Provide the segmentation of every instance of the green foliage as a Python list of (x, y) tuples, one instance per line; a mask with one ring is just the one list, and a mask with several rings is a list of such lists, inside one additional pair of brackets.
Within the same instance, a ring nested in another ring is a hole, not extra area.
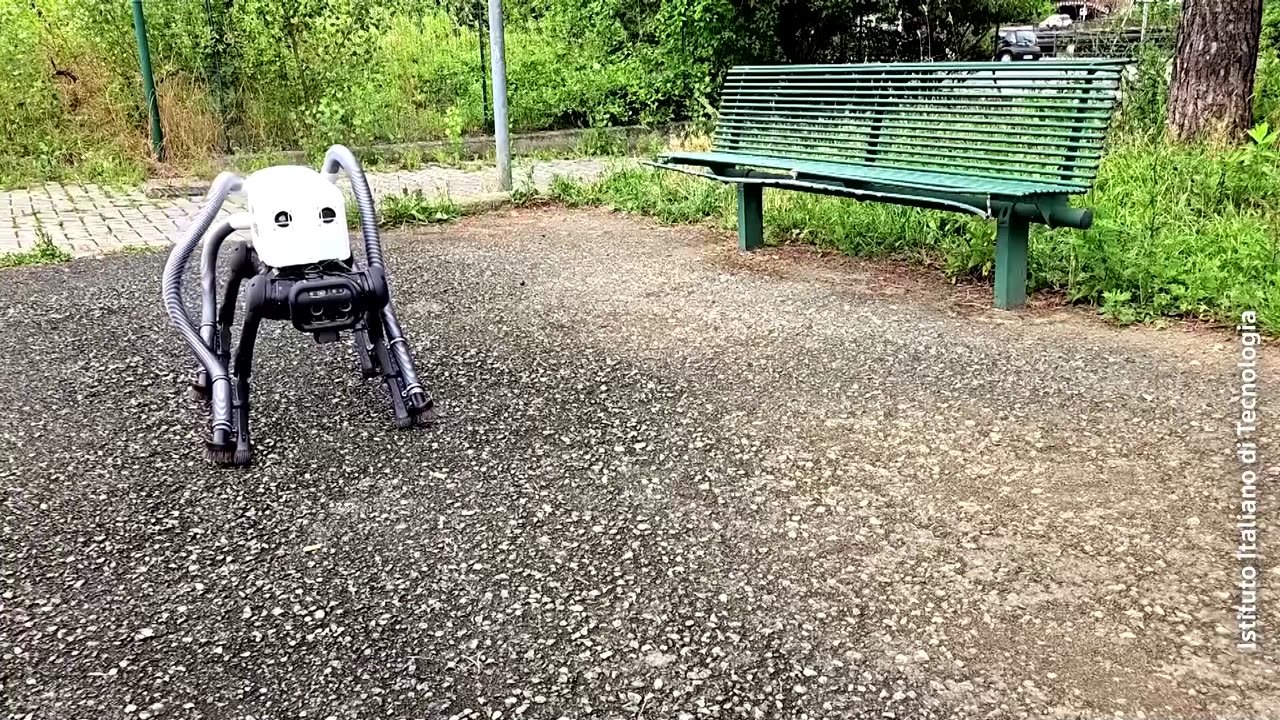
[(1273, 185), (1280, 170), (1280, 150), (1276, 146), (1280, 133), (1271, 129), (1269, 123), (1263, 122), (1248, 131), (1249, 143), (1228, 152), (1225, 161), (1235, 166), (1237, 179), (1244, 184), (1246, 191)]
[(1262, 49), (1280, 50), (1280, 0), (1263, 0), (1263, 12), (1260, 45)]
[(461, 213), (460, 208), (448, 198), (439, 198), (427, 197), (420, 189), (407, 193), (386, 195), (380, 201), (380, 224), (391, 227), (429, 224), (448, 221), (457, 218)]
[(398, 167), (403, 170), (411, 171), (420, 169), (424, 165), (423, 152), (416, 149), (410, 149), (401, 153), (398, 158)]
[(159, 245), (127, 245), (114, 249), (108, 250), (106, 254), (117, 255), (152, 255), (165, 254), (170, 251), (170, 247)]
[(1139, 315), (1133, 305), (1131, 292), (1126, 291), (1108, 290), (1103, 293), (1103, 298), (1100, 308), (1102, 316), (1118, 324), (1125, 325), (1136, 323)]
[(586, 184), (562, 177), (555, 178), (551, 188), (551, 197), (570, 206), (605, 205), (629, 212), (652, 215), (666, 222), (679, 223), (691, 223), (710, 217), (717, 217), (724, 221), (733, 217), (734, 197), (731, 189), (719, 184), (694, 180), (682, 175), (643, 168), (625, 168), (605, 175), (599, 182)]
[(70, 253), (55, 244), (48, 235), (40, 231), (33, 249), (12, 253), (0, 254), (0, 268), (9, 268), (23, 266), (68, 262), (72, 259)]
[(609, 133), (606, 128), (593, 127), (584, 132), (579, 142), (579, 153), (584, 156), (594, 156), (598, 157), (623, 155), (627, 151), (625, 138)]
[[(1280, 329), (1280, 211), (1273, 199), (1280, 195), (1280, 134), (1262, 125), (1251, 133), (1252, 145), (1238, 150), (1173, 146), (1144, 133), (1115, 140), (1105, 158), (1093, 190), (1080, 204), (1095, 208), (1095, 225), (1088, 231), (1033, 226), (1029, 256), (1030, 288), (1062, 291), (1070, 300), (1098, 305), (1106, 316), (1122, 323), (1171, 315), (1229, 320), (1245, 309), (1256, 310), (1267, 328)], [(861, 203), (815, 195), (772, 191), (765, 194), (765, 225), (769, 243), (796, 242), (832, 247), (849, 254), (903, 260), (941, 269), (950, 277), (991, 278), (994, 261), (994, 223), (980, 218), (873, 203)], [(626, 169), (591, 184), (557, 181), (551, 195), (567, 205), (599, 204), (654, 216), (668, 222), (694, 222), (709, 219), (719, 227), (733, 228), (736, 222), (732, 191), (725, 186), (674, 173), (647, 169)]]
[(1274, 48), (1264, 47), (1259, 56), (1255, 78), (1253, 110), (1255, 121), (1280, 125), (1280, 53)]
[(1263, 7), (1263, 16), (1258, 63), (1255, 77), (1253, 110), (1255, 122), (1268, 122), (1273, 126), (1280, 126), (1280, 0), (1265, 0)]
[(4, 130), (4, 142), (0, 144), (0, 188), (22, 184), (33, 178), (55, 180), (85, 179), (112, 182), (130, 182), (141, 178), (141, 168), (125, 149), (108, 137), (115, 126), (80, 122), (80, 109), (104, 109), (116, 116), (114, 125), (119, 126), (121, 109), (114, 86), (103, 86), (101, 61), (87, 63), (81, 68), (70, 68), (64, 58), (80, 56), (84, 51), (85, 39), (64, 37), (60, 32), (74, 19), (65, 12), (42, 11), (35, 3), (0, 1), (0, 125)]
[[(460, 137), (486, 128), (482, 46), (487, 45), (484, 3), (474, 0), (149, 0), (145, 8), (170, 160), (198, 164), (218, 149), (252, 152), (295, 147), (314, 152), (338, 141), (353, 145)], [(507, 55), (511, 123), (516, 131), (709, 119), (725, 71), (741, 62), (815, 62), (986, 57), (991, 27), (1001, 21), (1031, 20), (1048, 10), (1044, 0), (773, 0), (745, 4), (723, 0), (517, 0), (507, 4)], [(0, 120), (15, 139), (0, 152), (0, 183), (11, 185), (38, 179), (139, 177), (148, 161), (146, 115), (141, 96), (129, 3), (118, 0), (0, 0)], [(902, 18), (901, 27), (874, 18)]]
[(1166, 121), (1172, 58), (1168, 51), (1155, 45), (1138, 47), (1137, 62), (1126, 70), (1122, 86), (1123, 100), (1117, 123), (1121, 131), (1127, 134), (1163, 134)]

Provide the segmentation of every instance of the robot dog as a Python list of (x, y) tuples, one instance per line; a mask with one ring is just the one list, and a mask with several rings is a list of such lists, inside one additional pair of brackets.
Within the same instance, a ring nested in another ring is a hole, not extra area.
[[(225, 171), (214, 180), (203, 207), (168, 257), (163, 276), (163, 300), (169, 318), (200, 364), (192, 389), (211, 406), (210, 436), (206, 445), (206, 457), (221, 465), (246, 466), (253, 460), (250, 430), (250, 380), (256, 335), (262, 320), (286, 320), (321, 343), (337, 341), (343, 331), (351, 331), (360, 370), (366, 379), (381, 376), (390, 393), (396, 426), (407, 427), (434, 419), (433, 402), (419, 383), (408, 345), (391, 303), (371, 192), (357, 159), (346, 147), (334, 145), (327, 151), (320, 173), (302, 166), (277, 166), (258, 171), (243, 179)], [(335, 184), (340, 168), (348, 175), (357, 205), (365, 244), (365, 264), (353, 259), (347, 230), (344, 194)], [(184, 304), (182, 286), (189, 259), (203, 238), (201, 265), (201, 317), (198, 331)], [(248, 230), (251, 239), (233, 246), (229, 279), (218, 304), (216, 268), (222, 244), (237, 230)], [(247, 197), (248, 212), (235, 214), (208, 231), (229, 193), (242, 189)], [(231, 334), (240, 289), (244, 289), (245, 315), (233, 358)]]

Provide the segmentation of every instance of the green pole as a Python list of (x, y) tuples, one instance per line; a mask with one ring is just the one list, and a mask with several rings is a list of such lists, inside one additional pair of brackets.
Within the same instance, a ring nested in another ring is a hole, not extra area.
[(144, 88), (150, 119), (150, 130), (152, 146), (157, 159), (163, 159), (163, 132), (161, 126), (158, 103), (149, 50), (142, 0), (132, 0), (132, 13)]

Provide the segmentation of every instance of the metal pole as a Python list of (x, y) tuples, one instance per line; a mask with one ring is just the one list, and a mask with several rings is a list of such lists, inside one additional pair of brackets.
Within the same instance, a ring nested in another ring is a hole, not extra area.
[(1149, 0), (1142, 0), (1142, 24), (1140, 34), (1140, 43), (1145, 43), (1145, 36), (1148, 24)]
[(145, 95), (150, 117), (150, 130), (152, 146), (157, 159), (163, 160), (163, 135), (149, 50), (142, 0), (132, 0), (132, 13)]
[(485, 27), (477, 26), (478, 34), (480, 61), (480, 66), (482, 85), (482, 104), (485, 127), (487, 131), (492, 132), (493, 128), (491, 121), (491, 114), (488, 91), (488, 73), (487, 68), (488, 62), (485, 51), (485, 45), (484, 41)]
[(223, 152), (230, 155), (231, 149), (224, 91), (220, 66), (221, 58), (222, 32), (220, 32), (221, 22), (221, 13), (218, 21), (215, 21), (211, 0), (204, 0), (206, 15), (210, 31), (210, 49), (213, 66), (213, 76), (215, 91), (215, 100), (222, 130)]
[(505, 49), (503, 16), (501, 0), (488, 0), (488, 7), (492, 76), (495, 139), (497, 163), (501, 189), (509, 192), (512, 188), (512, 176), (510, 150), (505, 60)]

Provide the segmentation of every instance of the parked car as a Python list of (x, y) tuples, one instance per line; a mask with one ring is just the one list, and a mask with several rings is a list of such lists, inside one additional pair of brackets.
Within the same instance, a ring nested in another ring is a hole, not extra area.
[(1021, 61), (1035, 61), (1040, 59), (1043, 53), (1039, 45), (1035, 32), (1029, 29), (1011, 29), (1000, 32), (995, 59), (1002, 62)]

